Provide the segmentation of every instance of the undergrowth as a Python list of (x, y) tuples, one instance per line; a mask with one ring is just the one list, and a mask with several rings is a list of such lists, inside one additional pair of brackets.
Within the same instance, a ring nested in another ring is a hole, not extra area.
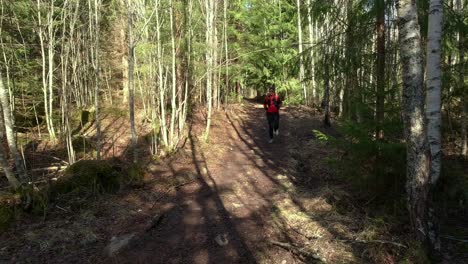
[(341, 176), (362, 194), (363, 198), (372, 199), (374, 204), (383, 204), (385, 209), (390, 209), (393, 214), (397, 214), (401, 210), (405, 210), (404, 205), (406, 158), (406, 145), (397, 141), (375, 140), (370, 132), (368, 127), (348, 122), (344, 122), (337, 128), (343, 136), (333, 140), (334, 144), (344, 152), (340, 160), (335, 159), (336, 165), (340, 168)]
[[(408, 248), (398, 253), (398, 263), (431, 263), (423, 246), (410, 237), (409, 220), (406, 205), (405, 185), (406, 181), (406, 146), (401, 138), (401, 134), (393, 138), (389, 136), (382, 140), (375, 140), (373, 133), (373, 126), (347, 122), (339, 123), (338, 129), (342, 136), (338, 138), (330, 138), (325, 135), (315, 132), (317, 140), (331, 142), (342, 151), (342, 156), (333, 159), (329, 162), (336, 167), (339, 174), (358, 194), (357, 200), (362, 201), (367, 215), (375, 220), (379, 219), (383, 221), (381, 227), (388, 223), (392, 226), (391, 231), (386, 231), (381, 228), (376, 233), (384, 235), (397, 234), (401, 237), (408, 237), (409, 241), (405, 241)], [(448, 234), (452, 236), (456, 235), (464, 237), (468, 234), (467, 228), (462, 234), (460, 228), (453, 228), (453, 221), (458, 221), (458, 227), (462, 221), (461, 218), (468, 216), (468, 184), (467, 163), (466, 159), (459, 157), (443, 157), (442, 164), (442, 172), (438, 183), (434, 190), (434, 201), (435, 209), (440, 218), (441, 228), (441, 235)], [(461, 252), (468, 252), (467, 248), (457, 250)], [(394, 129), (394, 135), (398, 129)]]
[(133, 165), (127, 166), (116, 159), (114, 160), (82, 160), (75, 163), (66, 169), (63, 176), (46, 184), (39, 186), (31, 184), (24, 185), (18, 190), (14, 192), (10, 192), (0, 193), (0, 231), (5, 230), (15, 218), (17, 218), (24, 213), (45, 217), (51, 205), (59, 201), (67, 203), (72, 203), (75, 201), (85, 202), (102, 194), (107, 193), (113, 193), (125, 187), (130, 185), (134, 186), (142, 183), (144, 175), (143, 168), (138, 165)]

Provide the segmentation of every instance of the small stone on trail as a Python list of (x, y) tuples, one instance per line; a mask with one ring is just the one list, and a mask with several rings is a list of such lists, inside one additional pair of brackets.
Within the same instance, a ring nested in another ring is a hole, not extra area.
[(215, 240), (219, 246), (226, 246), (229, 242), (227, 238), (227, 234), (220, 234), (215, 237)]
[(112, 237), (110, 243), (105, 249), (104, 251), (107, 256), (112, 257), (116, 255), (120, 250), (129, 244), (129, 243), (135, 235), (135, 233), (130, 233), (132, 234), (128, 234), (118, 237)]
[(282, 264), (286, 264), (287, 262), (288, 261), (284, 260), (280, 263)]
[(239, 208), (244, 206), (243, 205), (238, 203), (232, 203), (232, 204), (235, 208)]

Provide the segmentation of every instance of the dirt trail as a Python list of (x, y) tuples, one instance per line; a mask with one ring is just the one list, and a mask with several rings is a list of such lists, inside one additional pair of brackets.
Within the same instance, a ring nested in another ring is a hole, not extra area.
[[(330, 240), (321, 241), (319, 247), (310, 245), (329, 233), (318, 221), (313, 219), (314, 215), (332, 211), (332, 207), (321, 194), (325, 192), (322, 179), (328, 175), (322, 161), (331, 153), (313, 139), (312, 129), (321, 129), (319, 119), (314, 119), (310, 112), (303, 112), (298, 108), (282, 110), (280, 134), (271, 145), (268, 141), (265, 118), (263, 108), (250, 102), (245, 106), (216, 115), (209, 143), (200, 143), (195, 135), (201, 135), (201, 128), (192, 130), (185, 149), (186, 159), (173, 161), (166, 164), (176, 178), (183, 182), (190, 178), (189, 182), (174, 190), (173, 199), (159, 205), (164, 211), (159, 212), (163, 219), (157, 226), (145, 235), (111, 262), (124, 263), (294, 263), (302, 261), (312, 261), (297, 256), (271, 243), (275, 241), (293, 244), (297, 241), (296, 236), (307, 236), (305, 250), (312, 252), (318, 250), (317, 255), (325, 259), (333, 258), (338, 252), (341, 261), (350, 260), (354, 257), (344, 246), (338, 249), (330, 248)], [(315, 147), (314, 156), (306, 165), (299, 155), (307, 148), (311, 151)], [(301, 166), (315, 169), (319, 176), (301, 175)], [(299, 181), (314, 185), (314, 193), (299, 189)], [(326, 252), (320, 252), (320, 248), (327, 248)]]
[[(173, 157), (159, 161), (149, 161), (146, 183), (138, 188), (127, 188), (115, 194), (107, 194), (92, 202), (69, 204), (65, 201), (52, 205), (45, 221), (30, 217), (23, 218), (6, 232), (0, 235), (0, 262), (5, 263), (279, 263), (312, 263), (312, 255), (322, 258), (328, 263), (363, 263), (361, 256), (366, 249), (357, 244), (344, 242), (358, 237), (365, 228), (362, 213), (355, 214), (356, 209), (336, 206), (350, 198), (328, 167), (326, 160), (337, 155), (330, 147), (315, 138), (312, 130), (319, 130), (325, 134), (333, 134), (333, 130), (327, 130), (322, 127), (320, 120), (310, 109), (292, 107), (282, 110), (280, 122), (280, 134), (272, 145), (268, 143), (266, 117), (261, 105), (245, 102), (244, 106), (233, 106), (228, 110), (218, 112), (214, 115), (210, 141), (204, 144), (201, 140), (204, 129), (204, 118), (195, 116), (189, 135), (182, 149)], [(118, 241), (132, 236), (132, 241), (117, 254), (108, 258), (104, 252), (113, 236)], [(280, 242), (294, 247), (288, 251), (274, 242)]]

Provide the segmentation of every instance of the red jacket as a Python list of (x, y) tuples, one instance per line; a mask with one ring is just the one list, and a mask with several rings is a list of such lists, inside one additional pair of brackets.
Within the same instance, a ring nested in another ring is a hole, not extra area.
[(280, 108), (282, 104), (282, 102), (280, 98), (277, 94), (266, 95), (264, 102), (264, 109), (269, 113), (278, 113)]

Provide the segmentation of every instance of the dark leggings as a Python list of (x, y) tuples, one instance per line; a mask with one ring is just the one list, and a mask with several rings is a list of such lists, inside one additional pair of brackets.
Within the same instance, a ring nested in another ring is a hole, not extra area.
[(267, 112), (267, 117), (269, 128), (269, 135), (272, 140), (273, 136), (273, 132), (274, 130), (278, 130), (279, 126), (279, 114), (278, 112), (274, 113), (271, 113)]

